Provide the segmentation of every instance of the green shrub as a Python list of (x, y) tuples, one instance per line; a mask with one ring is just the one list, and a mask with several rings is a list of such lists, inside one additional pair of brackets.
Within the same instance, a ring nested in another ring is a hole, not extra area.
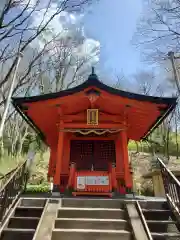
[(28, 192), (35, 193), (45, 193), (50, 191), (50, 187), (51, 186), (42, 184), (38, 185), (32, 185), (28, 184), (26, 188), (25, 193), (30, 193)]

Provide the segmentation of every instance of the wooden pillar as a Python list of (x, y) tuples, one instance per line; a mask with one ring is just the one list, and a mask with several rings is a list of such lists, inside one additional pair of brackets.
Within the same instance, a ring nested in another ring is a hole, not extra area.
[(76, 168), (76, 164), (72, 162), (70, 168), (69, 175), (68, 184), (68, 188), (74, 188), (74, 179)]
[(122, 147), (121, 136), (119, 132), (116, 139), (116, 172), (117, 188), (117, 192), (121, 193), (119, 194), (124, 194), (124, 190), (123, 192), (124, 186), (123, 176), (124, 170), (123, 160)]
[(126, 188), (131, 189), (132, 189), (132, 179), (129, 166), (129, 162), (128, 147), (127, 135), (126, 131), (122, 131), (120, 132), (121, 138), (122, 153), (123, 157), (124, 173), (124, 177)]
[(116, 170), (115, 165), (113, 162), (111, 165), (111, 169), (110, 173), (111, 171), (112, 181), (112, 186), (113, 190), (117, 192), (118, 190), (118, 188), (116, 176)]
[(60, 177), (62, 170), (63, 153), (64, 143), (64, 133), (63, 131), (59, 131), (58, 142), (57, 148), (56, 163), (56, 167), (54, 179), (54, 185), (60, 185)]
[(53, 177), (53, 166), (55, 159), (55, 157), (54, 150), (52, 146), (50, 146), (50, 156), (48, 168), (48, 182), (50, 179), (50, 177)]
[(63, 174), (68, 174), (69, 172), (70, 155), (70, 139), (67, 133), (65, 133), (64, 140), (64, 149), (63, 158), (63, 162), (62, 166), (63, 164), (63, 170), (62, 168)]
[(118, 134), (115, 144), (116, 150), (116, 172), (117, 176), (120, 176), (122, 172), (121, 157), (121, 144), (120, 135)]

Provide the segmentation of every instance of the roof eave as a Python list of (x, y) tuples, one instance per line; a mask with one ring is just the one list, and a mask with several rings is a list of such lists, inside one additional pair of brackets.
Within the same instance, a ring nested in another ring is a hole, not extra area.
[(146, 141), (149, 135), (159, 126), (162, 122), (175, 108), (177, 104), (177, 102), (171, 105), (170, 106), (164, 113), (164, 114), (157, 119), (152, 125), (147, 132), (141, 139)]
[(40, 138), (41, 140), (47, 144), (46, 139), (43, 133), (42, 132), (36, 125), (31, 118), (28, 117), (22, 110), (20, 106), (21, 105), (18, 105), (12, 98), (12, 103), (13, 105), (16, 110), (27, 123), (37, 134)]
[(108, 92), (111, 94), (122, 97), (132, 99), (139, 101), (152, 102), (152, 103), (161, 104), (173, 104), (173, 102), (176, 102), (177, 98), (163, 98), (150, 96), (146, 96), (141, 94), (138, 94), (120, 90), (106, 85), (95, 78), (89, 78), (89, 79), (80, 85), (76, 86), (76, 87), (65, 90), (60, 91), (55, 93), (51, 93), (42, 95), (34, 96), (31, 97), (13, 98), (13, 100), (20, 104), (21, 103), (30, 103), (40, 101), (46, 101), (44, 100), (59, 98), (74, 94), (78, 92), (83, 91), (87, 88), (91, 87), (95, 87)]

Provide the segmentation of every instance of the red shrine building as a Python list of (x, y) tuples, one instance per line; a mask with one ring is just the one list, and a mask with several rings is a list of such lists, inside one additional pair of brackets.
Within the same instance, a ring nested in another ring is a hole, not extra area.
[(13, 104), (16, 109), (33, 129), (37, 132), (42, 139), (50, 147), (50, 155), (48, 171), (48, 177), (53, 180), (55, 191), (63, 192), (67, 190), (74, 196), (81, 195), (106, 195), (111, 197), (113, 193), (118, 193), (122, 194), (131, 193), (133, 186), (132, 175), (129, 162), (128, 149), (128, 141), (131, 140), (139, 141), (147, 138), (150, 133), (161, 123), (176, 106), (177, 98), (163, 98), (148, 96), (122, 91), (108, 86), (99, 81), (96, 75), (93, 72), (86, 81), (80, 85), (70, 89), (44, 95), (22, 98), (12, 98)]

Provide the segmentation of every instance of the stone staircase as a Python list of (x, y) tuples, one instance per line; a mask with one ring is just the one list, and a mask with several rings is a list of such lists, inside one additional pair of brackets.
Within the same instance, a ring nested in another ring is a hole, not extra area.
[(46, 201), (45, 199), (20, 199), (17, 204), (13, 211), (11, 213), (7, 220), (4, 224), (2, 231), (0, 231), (0, 240), (10, 240), (14, 239), (25, 240), (32, 240), (35, 233), (45, 205)]
[(108, 200), (82, 199), (64, 199), (60, 208), (58, 209), (52, 233), (52, 240), (68, 240), (72, 239), (85, 240), (96, 240), (94, 239), (101, 240), (129, 240), (133, 239), (131, 227), (129, 223), (128, 215), (123, 201)]
[[(174, 216), (173, 216), (169, 206), (167, 202), (165, 201), (141, 201), (140, 203), (142, 210), (143, 214), (145, 218), (153, 240), (179, 240), (180, 238), (180, 233), (178, 229), (180, 226)], [(176, 227), (179, 226), (178, 228)]]
[(129, 222), (128, 215), (123, 202), (121, 201), (88, 199), (84, 200), (68, 199), (63, 199), (62, 202), (62, 206), (58, 209), (57, 216), (55, 220), (54, 228), (52, 232), (52, 240), (69, 240), (73, 238), (75, 239), (82, 240), (86, 239), (89, 240), (97, 239), (98, 240), (118, 240), (128, 240), (132, 239), (132, 231)]
[[(17, 203), (0, 229), (0, 240), (11, 240), (15, 239), (24, 240), (73, 240), (135, 240), (180, 240), (180, 235), (178, 228), (180, 227), (174, 218), (166, 201), (143, 201), (145, 200), (138, 201), (141, 211), (137, 210), (136, 201), (132, 200), (102, 199), (74, 198), (54, 199), (22, 198)], [(148, 236), (145, 225), (149, 227), (150, 236)], [(146, 221), (146, 224), (142, 221), (144, 217)]]

